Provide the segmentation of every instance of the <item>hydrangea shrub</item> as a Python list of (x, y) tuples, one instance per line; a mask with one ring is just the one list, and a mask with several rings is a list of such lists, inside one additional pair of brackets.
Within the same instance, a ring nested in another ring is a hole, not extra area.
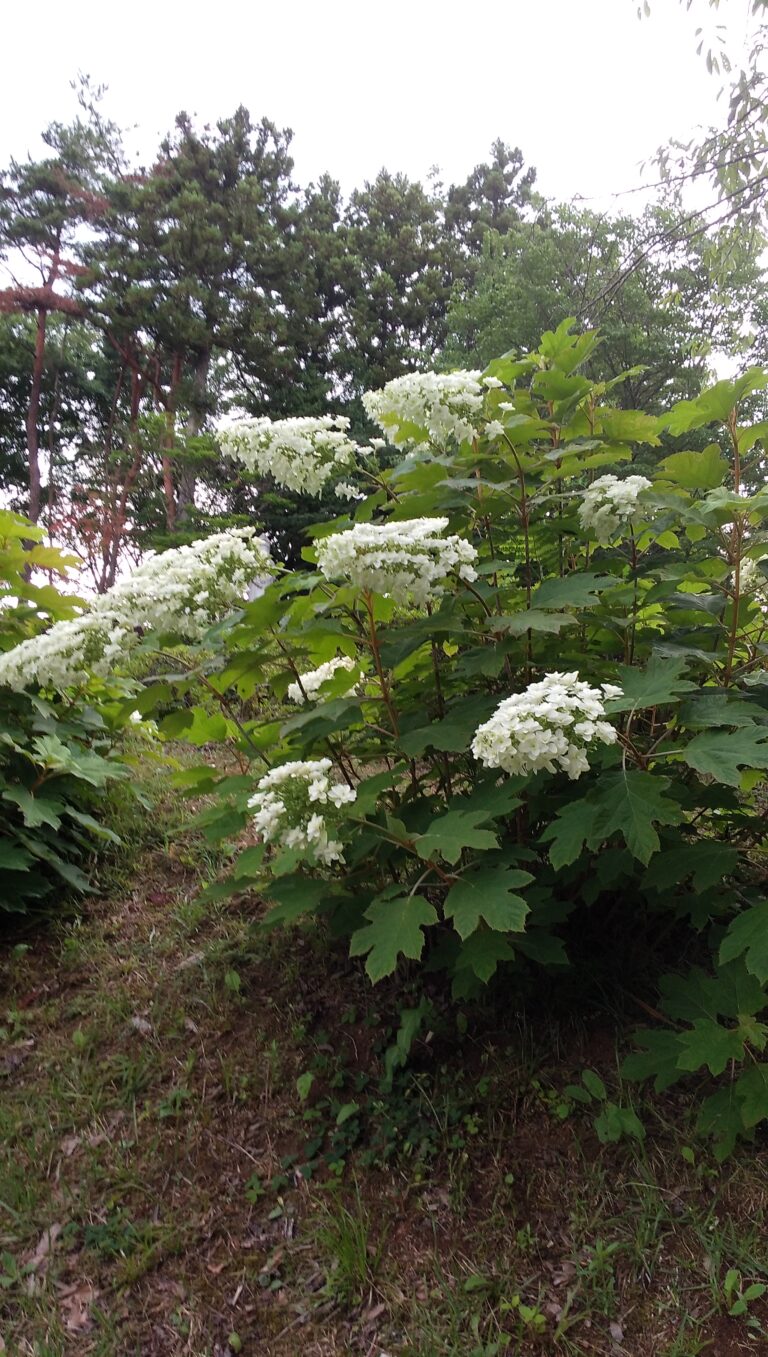
[[(768, 745), (767, 624), (768, 492), (763, 481), (766, 373), (753, 369), (657, 416), (620, 408), (618, 384), (597, 385), (582, 373), (597, 338), (565, 323), (529, 355), (505, 354), (482, 372), (402, 377), (366, 399), (367, 411), (402, 457), (397, 466), (377, 471), (374, 447), (349, 454), (346, 472), (370, 487), (332, 523), (316, 525), (305, 571), (284, 572), (207, 639), (200, 671), (229, 707), (233, 696), (303, 699), (285, 714), (223, 722), (245, 770), (235, 782), (204, 765), (186, 783), (219, 796), (203, 817), (207, 834), (232, 839), (241, 829), (257, 840), (210, 893), (258, 892), (268, 903), (268, 926), (319, 916), (365, 963), (372, 980), (422, 965), (446, 976), (455, 995), (466, 998), (503, 973), (507, 991), (532, 973), (580, 964), (585, 934), (611, 950), (638, 938), (665, 963), (688, 957), (640, 998), (664, 1020), (640, 1032), (627, 1075), (653, 1078), (658, 1088), (694, 1078), (701, 1092), (700, 1130), (713, 1136), (720, 1155), (768, 1117), (768, 907), (760, 868)], [(271, 474), (286, 486), (295, 472), (272, 459)]]

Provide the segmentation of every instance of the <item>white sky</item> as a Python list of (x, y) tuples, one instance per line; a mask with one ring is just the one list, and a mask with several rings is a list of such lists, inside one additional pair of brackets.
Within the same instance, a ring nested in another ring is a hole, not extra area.
[[(296, 0), (140, 0), (119, 6), (98, 0), (39, 0), (34, 5), (7, 3), (3, 17), (4, 72), (0, 84), (0, 164), (39, 151), (38, 131), (53, 118), (68, 122), (75, 105), (67, 83), (80, 70), (109, 85), (106, 112), (119, 124), (137, 128), (127, 140), (146, 161), (181, 107), (210, 122), (245, 102), (255, 120), (264, 115), (294, 130), (295, 177), (303, 183), (328, 169), (347, 192), (385, 166), (421, 178), (436, 164), (446, 182), (463, 179), (498, 137), (522, 148), (526, 163), (537, 167), (539, 188), (549, 196), (567, 200), (577, 194), (609, 207), (608, 196), (640, 183), (639, 163), (671, 136), (688, 137), (697, 125), (722, 120), (723, 109), (716, 101), (718, 85), (696, 53), (695, 28), (703, 20), (712, 26), (704, 0), (692, 15), (676, 0), (652, 0), (651, 19), (637, 19), (638, 0)], [(721, 0), (720, 13), (738, 43), (744, 32), (749, 0)]]

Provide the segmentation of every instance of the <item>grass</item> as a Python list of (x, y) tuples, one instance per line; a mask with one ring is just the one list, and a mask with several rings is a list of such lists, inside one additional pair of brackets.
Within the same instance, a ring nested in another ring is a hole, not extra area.
[(18, 1357), (223, 1357), (240, 1352), (265, 1357), (333, 1357), (337, 1354), (480, 1357), (554, 1353), (570, 1357), (720, 1357), (765, 1351), (768, 1313), (760, 1287), (768, 1278), (768, 1163), (759, 1146), (719, 1167), (691, 1137), (689, 1108), (680, 1094), (640, 1106), (647, 1138), (601, 1146), (592, 1127), (595, 1113), (565, 1092), (588, 1070), (598, 1073), (615, 1103), (630, 1105), (618, 1076), (612, 1019), (597, 1011), (559, 1022), (552, 1015), (487, 1013), (471, 1027), (435, 1007), (434, 1029), (416, 1041), (411, 1065), (382, 1086), (381, 1058), (397, 1026), (397, 993), (370, 987), (357, 967), (310, 928), (275, 934), (257, 931), (258, 903), (199, 905), (198, 887), (216, 866), (169, 799), (148, 822), (131, 821), (129, 853), (110, 867), (107, 894), (88, 903), (83, 917), (9, 941), (0, 958), (0, 1350)]

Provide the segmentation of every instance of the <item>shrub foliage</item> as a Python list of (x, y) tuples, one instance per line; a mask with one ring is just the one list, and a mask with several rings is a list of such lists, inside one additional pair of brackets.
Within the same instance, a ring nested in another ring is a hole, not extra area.
[[(99, 796), (108, 781), (127, 776), (129, 769), (116, 752), (120, 730), (127, 722), (121, 692), (102, 683), (85, 684), (78, 695), (0, 688), (0, 912), (23, 912), (31, 908), (55, 906), (64, 894), (89, 890), (88, 865), (98, 844), (116, 840), (115, 832), (98, 820)], [(34, 583), (42, 571), (61, 575), (74, 561), (42, 543), (42, 531), (12, 512), (0, 511), (0, 650), (7, 652), (42, 631), (47, 623), (64, 621), (77, 615), (79, 599), (61, 594), (52, 583)]]
[[(205, 765), (181, 775), (190, 790), (214, 795), (201, 820), (210, 839), (232, 839), (251, 825), (254, 839), (209, 896), (256, 890), (269, 900), (268, 927), (316, 914), (362, 958), (374, 983), (402, 967), (446, 973), (455, 996), (470, 996), (499, 974), (510, 987), (537, 972), (581, 964), (588, 949), (615, 971), (635, 943), (681, 963), (643, 1000), (658, 1021), (640, 1033), (625, 1072), (664, 1087), (697, 1073), (706, 1086), (698, 1123), (723, 1155), (768, 1116), (768, 909), (761, 872), (763, 788), (768, 760), (768, 682), (765, 671), (768, 600), (768, 492), (764, 484), (765, 423), (758, 408), (768, 375), (755, 368), (657, 416), (619, 408), (616, 382), (593, 382), (581, 373), (598, 340), (563, 323), (532, 355), (503, 355), (481, 373), (399, 380), (368, 403), (401, 461), (385, 471), (362, 468), (346, 515), (314, 528), (305, 571), (280, 571), (260, 596), (220, 622), (188, 656), (189, 671), (145, 689), (142, 711), (177, 701), (160, 728), (198, 744), (226, 738), (236, 749), (241, 771), (236, 777)], [(205, 704), (190, 696), (202, 679)]]

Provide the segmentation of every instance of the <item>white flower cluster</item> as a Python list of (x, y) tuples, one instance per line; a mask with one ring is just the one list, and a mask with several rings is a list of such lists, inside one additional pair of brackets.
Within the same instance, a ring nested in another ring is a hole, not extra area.
[(335, 658), (321, 665), (317, 668), (300, 675), (298, 681), (290, 684), (287, 690), (289, 700), (300, 705), (307, 701), (321, 701), (320, 690), (339, 670), (356, 671), (354, 679), (350, 685), (340, 696), (346, 696), (353, 691), (361, 676), (359, 665), (356, 659), (344, 656)]
[(197, 640), (214, 621), (242, 603), (249, 584), (265, 575), (272, 564), (267, 547), (252, 527), (230, 531), (147, 558), (137, 570), (93, 601), (88, 611), (74, 619), (56, 623), (46, 632), (25, 641), (0, 657), (0, 684), (19, 690), (32, 685), (61, 689), (85, 683), (91, 675), (106, 676), (129, 649), (139, 643), (141, 631), (172, 632), (187, 641)]
[(273, 769), (261, 778), (248, 804), (254, 813), (254, 827), (266, 843), (309, 854), (312, 859), (327, 865), (344, 860), (341, 842), (331, 837), (338, 823), (342, 808), (356, 801), (356, 791), (348, 786), (332, 783), (329, 776), (332, 765), (330, 758), (316, 760), (287, 762)]
[(440, 374), (434, 373), (410, 374), (394, 379), (377, 391), (365, 393), (362, 399), (367, 413), (382, 429), (390, 442), (396, 446), (421, 443), (425, 437), (433, 444), (443, 447), (453, 439), (458, 443), (469, 441), (481, 434), (484, 389), (480, 372), (472, 370)]
[(475, 549), (467, 540), (456, 535), (441, 536), (448, 524), (448, 518), (418, 518), (381, 525), (361, 523), (348, 530), (319, 540), (316, 545), (319, 568), (328, 580), (343, 578), (357, 588), (379, 593), (403, 603), (411, 599), (420, 606), (441, 592), (446, 578), (454, 569), (463, 580), (471, 582), (477, 577), (474, 566), (477, 556)]
[(643, 476), (634, 475), (621, 479), (610, 473), (596, 479), (585, 493), (578, 511), (581, 526), (601, 543), (607, 543), (620, 532), (622, 525), (632, 520), (639, 511), (639, 494), (651, 487), (651, 482)]
[[(317, 417), (296, 417), (273, 421), (267, 417), (241, 419), (219, 428), (219, 440), (223, 451), (259, 475), (269, 475), (282, 488), (319, 497), (328, 482), (338, 477), (342, 471), (354, 466), (365, 450), (348, 438), (349, 418), (325, 415)], [(341, 497), (352, 498), (358, 493), (345, 480), (339, 483)]]
[(502, 769), (511, 775), (535, 773), (542, 769), (555, 773), (559, 767), (574, 781), (589, 768), (586, 750), (599, 743), (610, 744), (616, 741), (616, 731), (605, 718), (605, 701), (621, 695), (622, 690), (615, 685), (603, 684), (600, 689), (589, 686), (574, 673), (549, 673), (545, 678), (502, 702), (489, 720), (477, 729), (471, 747), (475, 758), (489, 767)]

